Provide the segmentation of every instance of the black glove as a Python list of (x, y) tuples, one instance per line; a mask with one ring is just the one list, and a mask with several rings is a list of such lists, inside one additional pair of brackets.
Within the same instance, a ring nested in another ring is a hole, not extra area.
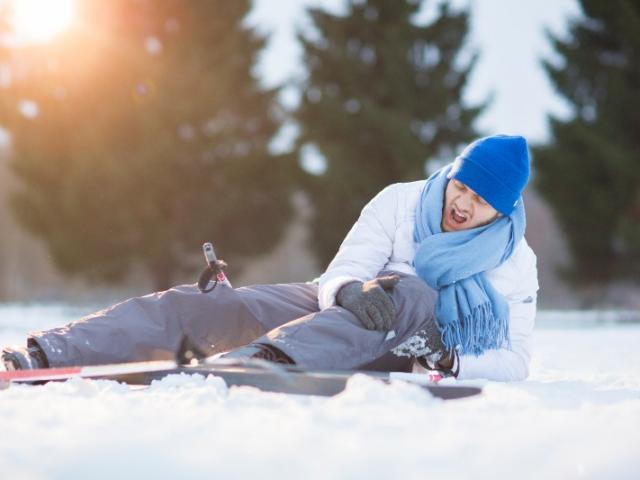
[(432, 361), (438, 355), (416, 357), (418, 362), (425, 369), (438, 372), (443, 377), (453, 377), (457, 378), (459, 373), (460, 368), (459, 355), (457, 350), (453, 350), (447, 354), (440, 354), (440, 360)]
[(376, 278), (366, 282), (354, 281), (343, 286), (339, 291), (336, 297), (336, 303), (353, 313), (367, 329), (385, 331), (391, 330), (396, 316), (395, 308), (390, 296), (387, 292), (391, 291), (401, 278), (397, 275)]
[(434, 315), (424, 328), (417, 334), (419, 338), (423, 339), (423, 345), (421, 345), (420, 353), (417, 357), (418, 363), (425, 369), (439, 372), (441, 376), (446, 377), (452, 376), (457, 377), (459, 370), (459, 359), (457, 350), (448, 351), (442, 341), (442, 336)]
[(423, 368), (430, 370), (443, 370), (451, 357), (447, 349), (442, 340), (442, 334), (434, 316), (433, 315), (425, 321), (421, 329), (414, 333), (402, 343), (395, 347), (392, 351), (397, 357), (415, 357)]

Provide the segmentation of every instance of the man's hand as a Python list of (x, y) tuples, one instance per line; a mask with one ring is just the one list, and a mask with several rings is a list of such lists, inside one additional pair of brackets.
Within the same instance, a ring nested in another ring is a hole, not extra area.
[(450, 352), (446, 354), (436, 363), (436, 368), (443, 370), (451, 370), (453, 366), (454, 362), (454, 356), (455, 356), (454, 352)]
[(400, 279), (399, 275), (391, 275), (383, 277), (379, 277), (366, 282), (354, 281), (343, 286), (339, 291), (336, 297), (336, 303), (353, 313), (367, 329), (385, 331), (391, 330), (396, 316), (395, 308), (388, 293), (393, 289)]
[(425, 345), (429, 352), (417, 356), (418, 363), (425, 369), (439, 372), (442, 377), (457, 376), (459, 372), (459, 358), (456, 350), (447, 351), (447, 349), (442, 341), (441, 333), (436, 320), (433, 316), (425, 327), (420, 333), (424, 335)]

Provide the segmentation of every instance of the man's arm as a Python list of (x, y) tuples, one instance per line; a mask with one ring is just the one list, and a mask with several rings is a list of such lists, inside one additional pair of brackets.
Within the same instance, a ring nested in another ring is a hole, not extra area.
[[(481, 378), (496, 381), (521, 381), (527, 379), (529, 372), (530, 350), (530, 334), (526, 333), (527, 328), (521, 328), (530, 321), (532, 331), (535, 313), (529, 314), (516, 307), (520, 314), (524, 314), (523, 318), (511, 316), (513, 320), (522, 326), (516, 332), (512, 332), (511, 348), (505, 348), (487, 351), (480, 356), (468, 355), (459, 356), (454, 353), (450, 353), (439, 360), (434, 364), (417, 361), (413, 371), (423, 373), (430, 370), (437, 370), (442, 372), (446, 375), (453, 375), (460, 379), (476, 379)], [(535, 310), (535, 304), (526, 308)]]
[(497, 381), (523, 381), (528, 377), (531, 352), (531, 335), (533, 330), (536, 307), (535, 298), (530, 303), (510, 304), (510, 308), (514, 310), (511, 315), (511, 348), (505, 348), (487, 351), (478, 357), (471, 355), (464, 355), (459, 357), (460, 367), (459, 379), (482, 378)]
[(535, 320), (538, 284), (535, 254), (531, 253), (525, 256), (525, 264), (521, 268), (521, 274), (510, 280), (517, 283), (518, 289), (506, 297), (509, 303), (510, 313), (509, 327), (511, 344), (509, 348), (504, 348), (486, 351), (480, 356), (469, 355), (459, 356), (460, 370), (458, 379), (483, 378), (498, 381), (522, 381), (528, 377), (531, 354), (531, 341)]
[(335, 298), (339, 289), (346, 284), (353, 281), (359, 281), (364, 282), (373, 278), (382, 270), (389, 260), (392, 251), (396, 225), (397, 191), (398, 183), (385, 188), (364, 207), (359, 218), (345, 238), (338, 252), (324, 274), (320, 277), (319, 292), (319, 304), (320, 310), (335, 305)]

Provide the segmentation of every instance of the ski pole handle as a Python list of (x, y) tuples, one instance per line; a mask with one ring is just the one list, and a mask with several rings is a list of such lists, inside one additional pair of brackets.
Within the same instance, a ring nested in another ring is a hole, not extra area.
[(203, 244), (203, 252), (206, 260), (209, 265), (213, 268), (215, 268), (215, 263), (216, 265), (217, 259), (213, 246), (210, 242), (207, 242)]

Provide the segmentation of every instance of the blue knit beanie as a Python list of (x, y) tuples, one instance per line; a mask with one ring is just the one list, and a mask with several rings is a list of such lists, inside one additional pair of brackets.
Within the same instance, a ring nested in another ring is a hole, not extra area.
[(470, 144), (456, 159), (449, 176), (463, 183), (478, 194), (499, 212), (508, 216), (516, 206), (529, 179), (530, 171), (528, 147), (525, 138), (521, 136), (494, 135), (479, 139)]

